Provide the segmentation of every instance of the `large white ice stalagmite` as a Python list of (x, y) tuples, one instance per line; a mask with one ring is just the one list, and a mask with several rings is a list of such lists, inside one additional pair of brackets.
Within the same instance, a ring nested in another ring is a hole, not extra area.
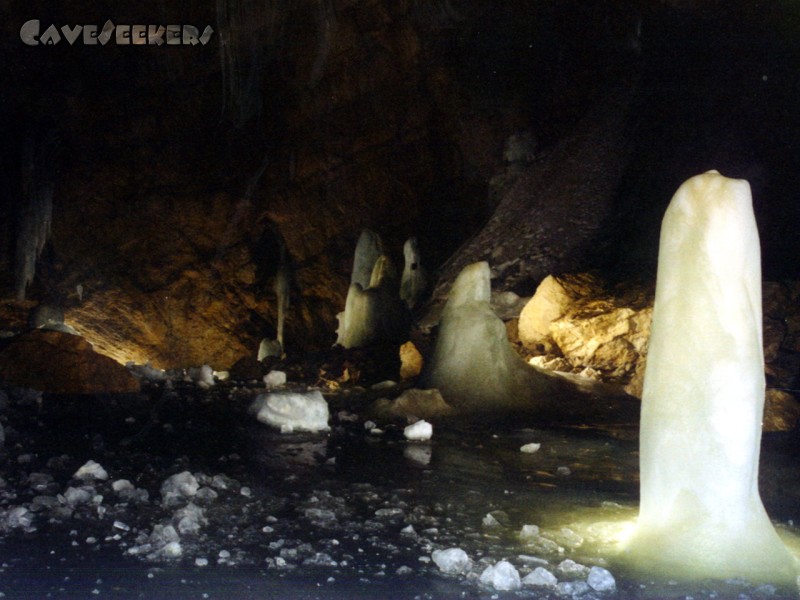
[(434, 353), (423, 377), (423, 384), (427, 387), (439, 389), (448, 404), (467, 411), (492, 411), (499, 408), (515, 409), (546, 408), (561, 382), (529, 366), (516, 354), (508, 341), (504, 323), (493, 311), (490, 305), (491, 288), (489, 265), (485, 262), (478, 262), (464, 268), (455, 281), (442, 314)]
[(750, 580), (792, 584), (797, 576), (797, 562), (779, 539), (763, 507), (757, 487), (759, 452), (765, 385), (763, 365), (760, 252), (749, 184), (711, 171), (687, 180), (674, 195), (662, 223), (655, 304), (643, 394), (640, 443), (641, 505), (637, 529), (623, 556), (636, 569), (671, 578), (716, 578), (743, 577)]

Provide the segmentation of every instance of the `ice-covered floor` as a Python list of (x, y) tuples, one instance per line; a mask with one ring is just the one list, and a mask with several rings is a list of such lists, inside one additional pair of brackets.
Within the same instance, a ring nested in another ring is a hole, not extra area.
[[(2, 412), (7, 438), (0, 459), (0, 598), (603, 598), (780, 598), (779, 591), (735, 581), (683, 587), (667, 582), (629, 580), (607, 563), (614, 541), (635, 518), (638, 489), (635, 422), (608, 431), (589, 428), (538, 429), (525, 422), (436, 426), (431, 441), (408, 442), (399, 424), (368, 432), (359, 411), (364, 404), (356, 397), (331, 398), (331, 432), (283, 434), (256, 421), (246, 410), (257, 391), (228, 385), (202, 391), (187, 383), (167, 392), (162, 385), (153, 389), (150, 398), (13, 398)], [(793, 536), (792, 524), (800, 521), (800, 472), (797, 439), (768, 435), (762, 456), (762, 491), (766, 507), (781, 529)], [(516, 591), (501, 591), (478, 581), (485, 568), (507, 560), (523, 578), (541, 566), (556, 576), (560, 587), (526, 586)], [(444, 574), (431, 558), (434, 551), (460, 547), (471, 561), (465, 572)], [(596, 590), (586, 583), (590, 566), (607, 567), (616, 578), (614, 591)], [(73, 476), (90, 459), (102, 466), (109, 478), (93, 479), (100, 471), (90, 465), (83, 480)]]

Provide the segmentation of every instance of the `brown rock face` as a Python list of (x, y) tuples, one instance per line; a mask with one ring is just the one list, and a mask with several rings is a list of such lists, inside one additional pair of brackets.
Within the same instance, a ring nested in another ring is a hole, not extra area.
[[(277, 304), (272, 283), (284, 254), (293, 274), (285, 338), (290, 351), (327, 347), (335, 341), (336, 315), (344, 306), (350, 258), (361, 228), (379, 230), (396, 260), (407, 237), (418, 235), (428, 264), (443, 260), (485, 216), (485, 185), (462, 160), (455, 124), (466, 106), (454, 72), (436, 46), (455, 21), (436, 23), (421, 17), (411, 3), (382, 1), (320, 3), (308, 0), (284, 4), (217, 2), (227, 13), (219, 15), (212, 2), (175, 9), (155, 0), (145, 0), (136, 6), (136, 18), (154, 22), (211, 25), (216, 31), (209, 44), (185, 47), (56, 46), (51, 49), (8, 43), (12, 55), (0, 69), (0, 76), (15, 93), (0, 115), (0, 132), (9, 143), (2, 157), (18, 170), (20, 149), (33, 130), (56, 130), (60, 145), (52, 233), (28, 296), (66, 307), (66, 320), (101, 352), (120, 361), (147, 362), (162, 368), (209, 364), (221, 370), (256, 352), (262, 337), (275, 337)], [(16, 1), (0, 10), (6, 40), (18, 40), (18, 15), (46, 14), (57, 26), (79, 17)], [(5, 249), (13, 249), (13, 204), (0, 209), (0, 293), (10, 296), (13, 263)], [(90, 2), (80, 12), (89, 21), (138, 22), (130, 12)], [(22, 202), (22, 186), (13, 173), (8, 179), (9, 198)], [(487, 146), (504, 135), (495, 131)]]
[(0, 380), (22, 387), (29, 387), (43, 392), (70, 394), (125, 393), (139, 392), (139, 383), (128, 370), (113, 360), (94, 351), (91, 345), (84, 338), (57, 331), (35, 330), (13, 338), (0, 349)]
[(519, 316), (519, 340), (527, 349), (534, 349), (546, 339), (550, 337), (550, 329), (551, 323), (565, 314), (576, 300), (597, 295), (602, 289), (602, 283), (589, 274), (584, 274), (556, 276), (549, 275), (540, 283), (534, 295), (526, 304)]

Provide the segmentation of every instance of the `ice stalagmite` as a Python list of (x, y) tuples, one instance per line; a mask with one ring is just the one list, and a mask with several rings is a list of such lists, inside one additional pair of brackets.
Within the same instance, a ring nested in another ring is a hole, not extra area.
[(685, 181), (672, 199), (662, 223), (655, 304), (642, 402), (640, 449), (641, 503), (637, 528), (623, 555), (633, 568), (657, 576), (686, 579), (743, 577), (748, 580), (793, 585), (797, 575), (797, 562), (781, 541), (765, 511), (758, 490), (759, 451), (765, 388), (762, 342), (760, 249), (749, 184), (711, 171)]
[(443, 312), (434, 353), (423, 377), (423, 385), (438, 388), (447, 402), (462, 411), (477, 412), (492, 412), (498, 409), (549, 410), (565, 384), (554, 377), (529, 366), (516, 354), (508, 341), (504, 323), (493, 311), (490, 305), (491, 288), (489, 265), (485, 262), (478, 262), (464, 268), (454, 283)]
[(351, 284), (359, 284), (363, 289), (367, 289), (370, 285), (371, 279), (375, 264), (383, 253), (383, 246), (381, 238), (377, 233), (364, 229), (361, 233), (356, 246), (351, 277)]
[(401, 342), (405, 340), (409, 329), (409, 318), (407, 308), (398, 295), (399, 281), (394, 267), (387, 256), (381, 255), (375, 262), (369, 282), (369, 286), (364, 290), (359, 282), (352, 283), (349, 289), (344, 310), (339, 316), (339, 324), (337, 343), (345, 348), (363, 347), (378, 342)]
[(417, 239), (413, 236), (404, 243), (404, 269), (402, 275), (400, 290), (400, 297), (408, 305), (409, 309), (414, 309), (419, 302), (425, 291), (427, 284), (427, 275), (425, 270), (421, 263), (421, 255), (418, 244)]

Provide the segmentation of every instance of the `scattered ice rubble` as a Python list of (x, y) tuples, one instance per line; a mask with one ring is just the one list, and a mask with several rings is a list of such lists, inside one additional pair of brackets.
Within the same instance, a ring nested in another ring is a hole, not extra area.
[[(598, 592), (614, 592), (617, 585), (612, 574), (607, 570), (598, 566), (586, 567), (566, 558), (553, 569), (567, 580), (559, 582), (558, 578), (552, 571), (542, 566), (537, 566), (525, 576), (521, 577), (518, 569), (509, 560), (502, 560), (484, 567), (478, 578), (480, 584), (501, 591), (509, 591), (518, 590), (524, 587), (539, 587), (552, 588), (560, 595), (569, 596), (580, 595), (591, 590)], [(474, 563), (463, 549), (457, 547), (433, 551), (431, 558), (438, 568), (444, 573), (452, 575), (465, 575), (472, 571)], [(534, 562), (540, 561), (546, 564), (544, 560), (532, 558)]]
[[(304, 567), (348, 570), (359, 563), (364, 547), (345, 550), (337, 535), (396, 554), (401, 550), (383, 535), (394, 530), (418, 552), (418, 566), (400, 565), (393, 570), (396, 575), (409, 575), (431, 562), (443, 573), (491, 590), (510, 591), (526, 588), (548, 590), (560, 596), (580, 596), (593, 589), (597, 593), (613, 592), (616, 586), (613, 574), (601, 567), (580, 565), (567, 558), (554, 566), (545, 559), (523, 554), (493, 562), (487, 554), (473, 560), (459, 547), (437, 548), (445, 540), (456, 541), (458, 536), (444, 535), (440, 528), (448, 521), (438, 503), (433, 513), (400, 497), (407, 491), (395, 491), (391, 498), (381, 497), (379, 489), (365, 483), (354, 485), (356, 500), (318, 490), (299, 502), (295, 513), (284, 522), (274, 516), (262, 513), (261, 535), (267, 536), (270, 556), (262, 559), (270, 569), (288, 570)], [(237, 496), (245, 504), (240, 519), (252, 519), (260, 503), (250, 489), (224, 474), (211, 476), (185, 470), (166, 477), (159, 489), (160, 501), (152, 501), (148, 490), (137, 487), (127, 479), (110, 479), (109, 474), (97, 461), (89, 460), (74, 472), (71, 479), (63, 489), (48, 472), (31, 472), (24, 483), (31, 491), (32, 501), (0, 508), (0, 533), (16, 530), (33, 534), (42, 523), (69, 523), (80, 513), (79, 523), (94, 524), (89, 535), (73, 529), (74, 545), (107, 543), (118, 544), (124, 553), (148, 561), (190, 560), (198, 568), (214, 563), (232, 565), (246, 559), (241, 549), (217, 549), (220, 512), (230, 519), (230, 498)], [(259, 395), (251, 407), (259, 419), (285, 431), (328, 431), (328, 405), (318, 391), (306, 393), (272, 392)], [(518, 536), (523, 549), (552, 556), (581, 545), (575, 534), (565, 528), (556, 535), (543, 536), (535, 525), (524, 525)], [(403, 429), (408, 442), (427, 441), (433, 436), (430, 423), (420, 420)], [(330, 537), (308, 542), (295, 538), (298, 518), (315, 531), (330, 531)], [(509, 526), (507, 517), (497, 510), (486, 515), (481, 524), (487, 530)], [(187, 375), (201, 387), (213, 386), (213, 373), (205, 366)], [(263, 379), (268, 389), (285, 385), (285, 374), (273, 371)], [(431, 459), (429, 445), (408, 444), (409, 451), (429, 450), (424, 457), (409, 457), (424, 465)], [(144, 369), (154, 379), (165, 377), (164, 373), (146, 365)], [(51, 458), (48, 467), (68, 462), (69, 456)], [(358, 421), (358, 416), (340, 413), (340, 422)], [(521, 452), (536, 452), (538, 443), (522, 446)], [(365, 504), (372, 516), (358, 523)], [(380, 433), (374, 423), (367, 422), (364, 427), (372, 433)], [(141, 506), (148, 516), (146, 522), (136, 518)], [(0, 494), (8, 484), (0, 477)], [(97, 524), (106, 530), (96, 535)], [(386, 564), (376, 574), (385, 575)], [(277, 535), (282, 528), (289, 536)]]

